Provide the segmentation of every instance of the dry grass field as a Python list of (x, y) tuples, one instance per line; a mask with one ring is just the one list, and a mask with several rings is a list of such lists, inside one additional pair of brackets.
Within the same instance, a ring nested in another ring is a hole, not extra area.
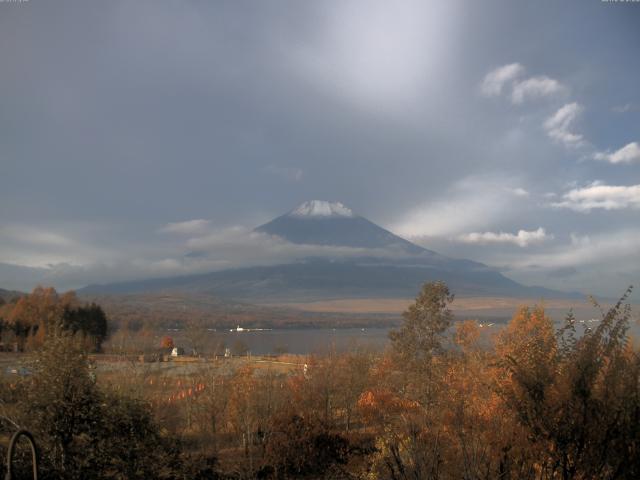
[[(578, 318), (590, 318), (598, 314), (587, 298), (580, 300), (562, 299), (549, 300), (530, 298), (488, 297), (456, 297), (451, 307), (458, 316), (481, 316), (511, 317), (520, 306), (526, 305), (543, 304), (548, 312), (554, 317), (564, 316), (571, 308)], [(408, 298), (356, 298), (354, 299), (341, 299), (307, 302), (282, 303), (277, 306), (306, 312), (325, 313), (360, 314), (400, 314), (415, 300)], [(602, 302), (603, 308), (609, 306), (610, 302)]]

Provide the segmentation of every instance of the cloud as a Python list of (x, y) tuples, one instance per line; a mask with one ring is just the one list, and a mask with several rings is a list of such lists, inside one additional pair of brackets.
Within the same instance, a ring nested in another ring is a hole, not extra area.
[[(546, 136), (541, 123), (565, 103), (579, 101), (589, 109), (569, 131), (599, 142), (598, 150), (608, 154), (639, 137), (631, 135), (636, 120), (638, 64), (618, 61), (633, 54), (637, 28), (585, 10), (587, 23), (597, 21), (606, 33), (598, 37), (573, 22), (576, 8), (564, 1), (553, 12), (493, 2), (363, 1), (292, 2), (275, 6), (266, 2), (249, 9), (234, 1), (221, 7), (210, 2), (100, 2), (100, 16), (92, 2), (41, 3), (0, 16), (3, 106), (0, 205), (0, 226), (24, 222), (38, 231), (12, 239), (0, 237), (0, 261), (42, 266), (56, 263), (55, 274), (82, 283), (204, 270), (243, 258), (228, 245), (218, 255), (213, 246), (202, 258), (188, 257), (187, 240), (205, 237), (220, 226), (240, 223), (254, 227), (308, 198), (340, 198), (373, 220), (397, 221), (409, 232), (436, 235), (451, 246), (441, 254), (483, 260), (495, 253), (498, 266), (504, 252), (530, 253), (526, 248), (464, 244), (447, 241), (466, 232), (511, 232), (543, 226), (557, 237), (539, 248), (549, 249), (571, 229), (593, 234), (633, 222), (639, 210), (614, 211), (609, 215), (579, 215), (568, 209), (543, 208), (577, 186), (562, 186), (567, 179), (602, 179), (609, 185), (638, 184), (636, 163), (622, 170), (602, 161), (574, 162)], [(523, 104), (516, 108), (511, 102), (515, 84), (543, 75), (580, 91), (580, 97), (530, 97), (531, 82), (521, 85)], [(192, 219), (212, 219), (209, 230), (158, 234), (159, 227)], [(536, 35), (566, 30), (575, 40), (552, 52)], [(604, 71), (618, 71), (615, 89), (584, 73), (595, 63)], [(113, 222), (116, 227), (88, 233), (68, 223)], [(478, 179), (478, 174), (497, 171), (518, 178)], [(493, 78), (486, 75), (506, 64), (516, 65)], [(525, 13), (533, 28), (514, 28)], [(532, 192), (527, 197), (506, 189), (519, 186)], [(545, 191), (557, 191), (556, 199), (537, 197)], [(264, 171), (268, 164), (292, 170)], [(617, 104), (628, 114), (609, 112)], [(11, 282), (14, 276), (6, 274), (0, 282)]]
[(529, 197), (530, 193), (526, 190), (525, 189), (520, 187), (515, 187), (517, 188), (506, 188), (506, 192), (507, 191), (516, 196), (521, 197)]
[(617, 296), (630, 284), (636, 285), (640, 276), (640, 267), (635, 259), (640, 258), (640, 228), (616, 228), (609, 224), (609, 231), (599, 233), (588, 230), (589, 234), (576, 233), (557, 235), (555, 239), (536, 249), (485, 249), (486, 253), (476, 259), (494, 266), (503, 265), (501, 269), (512, 279), (530, 285), (542, 285), (548, 288), (579, 291), (602, 295)]
[(532, 244), (537, 244), (553, 238), (553, 235), (547, 234), (544, 228), (541, 227), (534, 231), (519, 230), (516, 234), (500, 232), (501, 233), (487, 232), (479, 233), (475, 232), (462, 235), (458, 237), (459, 242), (474, 244), (513, 244), (522, 247), (526, 247)]
[(608, 233), (581, 236), (574, 233), (570, 237), (570, 242), (556, 246), (550, 251), (521, 255), (513, 259), (510, 263), (511, 268), (529, 268), (533, 266), (555, 270), (579, 266), (583, 267), (606, 264), (617, 259), (620, 261), (620, 265), (626, 265), (625, 269), (633, 269), (637, 271), (637, 263), (632, 262), (628, 259), (637, 258), (640, 253), (640, 229), (625, 229)]
[(567, 91), (567, 88), (558, 81), (545, 75), (532, 77), (514, 84), (511, 96), (512, 103), (517, 104), (521, 104), (529, 100), (542, 98), (556, 95)]
[(575, 133), (571, 131), (573, 125), (584, 109), (580, 104), (573, 102), (563, 106), (544, 122), (543, 126), (548, 136), (556, 142), (563, 144), (566, 147), (573, 148), (583, 146), (585, 143), (583, 135)]
[(257, 265), (271, 265), (295, 261), (308, 257), (340, 257), (381, 256), (385, 257), (406, 256), (406, 252), (394, 248), (378, 249), (320, 245), (298, 244), (289, 242), (279, 237), (256, 231), (240, 226), (230, 227), (202, 236), (189, 239), (186, 243), (186, 247), (190, 252), (192, 258), (211, 260), (224, 263), (226, 268)]
[(51, 264), (60, 263), (78, 264), (100, 255), (106, 254), (108, 250), (99, 247), (93, 242), (87, 239), (80, 228), (75, 225), (43, 226), (20, 224), (8, 224), (0, 226), (0, 262), (24, 265), (32, 267), (46, 267)]
[(565, 278), (573, 276), (577, 274), (578, 270), (574, 267), (563, 267), (555, 269), (548, 272), (548, 276), (555, 278)]
[(629, 163), (640, 162), (640, 145), (636, 142), (632, 142), (612, 153), (608, 152), (598, 152), (594, 155), (594, 159), (607, 161), (613, 164), (624, 163)]
[(617, 210), (629, 208), (636, 209), (640, 209), (640, 185), (624, 186), (618, 186), (606, 185), (596, 182), (588, 186), (574, 189), (562, 195), (562, 201), (550, 204), (554, 207), (559, 208), (566, 208), (581, 212), (589, 213), (592, 209)]
[[(503, 92), (503, 87), (510, 82), (512, 87), (510, 97), (512, 103), (516, 105), (522, 104), (528, 101), (552, 96), (568, 92), (568, 88), (557, 80), (545, 75), (531, 77), (521, 80), (515, 80), (524, 72), (524, 67), (517, 62), (494, 70), (485, 76), (482, 86), (482, 93), (486, 96), (500, 96)], [(582, 105), (575, 102), (564, 105), (542, 124), (548, 136), (553, 140), (569, 148), (583, 147), (586, 143), (583, 135), (572, 131), (572, 127), (584, 109)]]
[(159, 229), (159, 232), (164, 233), (170, 233), (184, 235), (194, 235), (203, 233), (209, 229), (211, 221), (203, 219), (195, 219), (181, 222), (169, 223)]
[(286, 46), (286, 52), (291, 59), (293, 70), (299, 73), (309, 82), (367, 108), (395, 109), (415, 100), (437, 80), (437, 73), (446, 71), (445, 65), (450, 59), (442, 47), (445, 42), (449, 49), (455, 38), (454, 30), (457, 6), (450, 2), (427, 2), (420, 0), (411, 0), (393, 4), (384, 0), (370, 0), (364, 5), (358, 2), (327, 2), (325, 10), (318, 18), (319, 31), (309, 33), (297, 41)]
[(391, 230), (409, 238), (459, 235), (470, 229), (481, 228), (494, 221), (502, 220), (518, 209), (520, 201), (524, 201), (526, 197), (522, 188), (514, 188), (505, 186), (519, 183), (517, 179), (500, 175), (481, 175), (467, 177), (457, 181), (443, 194), (436, 200), (415, 207), (408, 212), (395, 224), (391, 226)]
[(502, 95), (505, 91), (507, 85), (511, 87), (510, 94), (510, 99), (513, 104), (520, 105), (527, 101), (548, 97), (567, 92), (569, 89), (557, 80), (545, 75), (534, 76), (524, 79), (520, 79), (523, 75), (525, 71), (524, 66), (519, 63), (512, 63), (497, 68), (486, 74), (481, 85), (481, 93), (487, 97), (496, 97)]
[(289, 167), (280, 167), (273, 165), (268, 165), (264, 170), (268, 173), (272, 174), (290, 182), (298, 182), (302, 180), (304, 172), (301, 168)]
[(628, 103), (623, 105), (613, 106), (611, 110), (616, 113), (624, 113), (636, 110), (638, 109), (631, 103)]
[(482, 94), (488, 97), (498, 96), (502, 93), (504, 85), (511, 82), (523, 74), (525, 70), (521, 64), (517, 63), (512, 63), (495, 69), (488, 73), (482, 82), (481, 89)]
[(78, 288), (89, 284), (125, 281), (146, 278), (158, 278), (211, 272), (223, 269), (273, 265), (296, 262), (309, 257), (331, 259), (376, 256), (391, 258), (404, 258), (408, 254), (399, 247), (380, 249), (294, 244), (279, 237), (257, 232), (244, 227), (234, 226), (185, 239), (181, 243), (153, 249), (145, 245), (135, 245), (121, 256), (103, 254), (81, 263), (71, 263), (64, 260), (37, 265), (0, 258), (0, 278), (6, 277), (11, 280), (3, 282), (2, 287), (29, 290), (39, 283), (56, 286), (61, 289)]
[(7, 240), (11, 240), (20, 243), (27, 244), (39, 247), (71, 247), (75, 245), (75, 241), (67, 236), (59, 233), (44, 229), (25, 225), (6, 225), (0, 227), (0, 238)]

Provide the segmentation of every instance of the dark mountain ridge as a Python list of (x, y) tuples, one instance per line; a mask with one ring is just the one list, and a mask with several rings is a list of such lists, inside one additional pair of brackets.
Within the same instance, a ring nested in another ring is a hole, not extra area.
[(0, 303), (5, 302), (10, 302), (24, 295), (24, 293), (22, 292), (12, 290), (8, 290), (0, 288)]
[(446, 281), (454, 292), (461, 295), (526, 297), (533, 298), (577, 298), (581, 294), (560, 292), (540, 287), (530, 287), (519, 284), (484, 264), (466, 259), (453, 259), (416, 245), (356, 214), (342, 204), (315, 200), (302, 204), (292, 211), (256, 228), (257, 232), (277, 236), (291, 243), (355, 248), (360, 252), (369, 250), (376, 254), (341, 257), (309, 257), (285, 264), (235, 268), (203, 274), (125, 282), (103, 285), (91, 285), (80, 290), (83, 294), (120, 294), (166, 292), (198, 293), (243, 300), (278, 301), (379, 297), (413, 297), (424, 282), (438, 280)]
[(256, 231), (278, 236), (292, 243), (301, 244), (375, 249), (388, 248), (395, 248), (405, 253), (414, 254), (423, 253), (428, 251), (392, 233), (361, 216), (355, 214), (342, 204), (315, 200), (304, 203), (292, 211), (256, 228)]

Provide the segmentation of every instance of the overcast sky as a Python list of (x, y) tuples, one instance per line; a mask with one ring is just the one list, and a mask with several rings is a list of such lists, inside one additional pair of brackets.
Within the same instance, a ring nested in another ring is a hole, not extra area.
[[(0, 287), (29, 289), (37, 282), (52, 283), (62, 289), (98, 282), (210, 270), (288, 256), (287, 245), (265, 243), (249, 230), (311, 198), (340, 201), (361, 215), (413, 241), (447, 255), (483, 261), (522, 283), (616, 296), (630, 284), (640, 284), (640, 3), (588, 1), (314, 1), (30, 1), (0, 3)], [(211, 254), (201, 258), (185, 255), (204, 245)]]

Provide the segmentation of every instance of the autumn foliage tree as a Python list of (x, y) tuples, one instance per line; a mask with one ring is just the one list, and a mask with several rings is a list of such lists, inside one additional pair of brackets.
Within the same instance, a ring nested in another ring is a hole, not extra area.
[(18, 346), (22, 350), (26, 348), (34, 349), (42, 346), (49, 331), (61, 328), (75, 334), (79, 333), (86, 338), (92, 349), (99, 351), (108, 333), (108, 328), (106, 315), (100, 306), (94, 303), (83, 305), (73, 291), (60, 294), (53, 288), (36, 287), (31, 294), (22, 296), (14, 303), (10, 303), (0, 307), (0, 318), (5, 318), (4, 329), (12, 332)]
[(168, 336), (164, 336), (161, 340), (160, 345), (161, 348), (166, 349), (173, 349), (174, 347), (174, 342), (172, 337)]
[[(50, 327), (30, 376), (0, 376), (0, 424), (27, 426), (42, 443), (46, 473), (51, 478), (317, 478), (517, 480), (614, 479), (640, 478), (640, 353), (628, 333), (631, 315), (627, 294), (597, 320), (580, 324), (570, 313), (558, 329), (542, 305), (518, 308), (510, 322), (491, 328), (474, 320), (454, 321), (450, 307), (453, 297), (445, 283), (427, 283), (404, 315), (404, 324), (392, 333), (388, 349), (374, 352), (353, 345), (346, 351), (285, 359), (218, 359), (190, 365), (187, 374), (148, 364), (130, 364), (141, 374), (136, 377), (116, 370), (94, 371), (86, 353), (81, 331), (60, 325), (58, 340)], [(21, 319), (33, 318), (24, 312), (66, 311), (42, 291), (42, 303), (23, 302)], [(194, 455), (179, 455), (179, 445), (185, 445)]]
[(631, 292), (631, 288), (609, 311), (603, 311), (597, 328), (585, 331), (581, 337), (576, 336), (575, 320), (572, 314), (568, 316), (563, 327), (554, 336), (550, 323), (540, 308), (515, 317), (500, 343), (501, 364), (505, 374), (500, 383), (500, 391), (507, 407), (515, 413), (517, 421), (527, 430), (533, 448), (539, 450), (540, 456), (535, 468), (540, 478), (597, 478), (601, 479), (636, 478), (640, 477), (640, 358), (628, 341), (627, 333), (630, 317), (630, 307), (624, 303)]
[(351, 452), (349, 441), (342, 435), (328, 429), (326, 425), (316, 419), (310, 419), (297, 415), (285, 415), (274, 421), (273, 428), (273, 433), (266, 444), (265, 455), (259, 474), (262, 478), (284, 479), (289, 478), (323, 478), (333, 468), (346, 464)]

